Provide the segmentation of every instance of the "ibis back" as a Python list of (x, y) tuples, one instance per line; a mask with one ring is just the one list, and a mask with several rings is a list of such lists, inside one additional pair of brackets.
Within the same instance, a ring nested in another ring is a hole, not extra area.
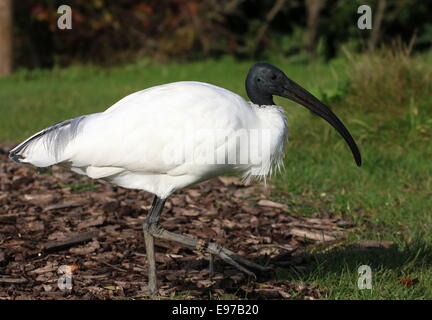
[[(280, 164), (287, 131), (286, 119), (281, 108), (274, 106), (257, 106), (247, 102), (237, 94), (216, 86), (199, 82), (185, 81), (158, 86), (137, 92), (123, 98), (104, 112), (87, 115), (64, 121), (35, 134), (12, 150), (10, 156), (13, 160), (42, 167), (58, 164), (65, 166), (78, 173), (94, 178), (101, 178), (123, 187), (146, 190), (164, 198), (177, 190), (212, 177), (230, 172), (242, 172), (246, 178), (267, 176), (274, 166)], [(269, 155), (261, 161), (232, 161), (231, 156), (249, 152), (251, 148), (262, 148), (263, 142)], [(245, 134), (247, 143), (240, 143)]]

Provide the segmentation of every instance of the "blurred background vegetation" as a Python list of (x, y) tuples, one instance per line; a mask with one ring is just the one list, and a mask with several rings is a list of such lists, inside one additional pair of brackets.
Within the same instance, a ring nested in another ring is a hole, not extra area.
[[(318, 56), (328, 60), (338, 55), (344, 47), (355, 52), (374, 49), (397, 39), (406, 42), (416, 36), (414, 51), (428, 50), (432, 43), (432, 2), (420, 0), (210, 0), (125, 0), (118, 1), (97, 0), (13, 0), (13, 58), (15, 67), (43, 67), (64, 66), (78, 62), (88, 62), (106, 65), (118, 64), (138, 57), (149, 56), (159, 61), (190, 60), (231, 55), (237, 58), (265, 58), (269, 55), (276, 55), (302, 61)], [(63, 4), (71, 5), (73, 12), (73, 30), (61, 30), (57, 28), (57, 8)], [(359, 30), (357, 26), (357, 8), (364, 4), (370, 5), (373, 11), (373, 30)], [(11, 0), (0, 0), (5, 3)]]

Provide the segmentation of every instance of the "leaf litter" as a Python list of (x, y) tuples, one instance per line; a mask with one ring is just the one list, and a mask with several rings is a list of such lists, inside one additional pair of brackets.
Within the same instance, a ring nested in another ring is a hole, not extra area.
[[(143, 191), (122, 189), (105, 182), (77, 175), (57, 166), (41, 172), (30, 166), (16, 165), (6, 157), (13, 144), (0, 144), (0, 299), (147, 299), (147, 262), (142, 225), (152, 201), (152, 195)], [(308, 245), (330, 242), (343, 238), (354, 223), (338, 217), (321, 216), (318, 212), (313, 218), (290, 215), (289, 205), (268, 199), (271, 192), (271, 185), (251, 184), (246, 186), (237, 177), (219, 177), (178, 192), (168, 199), (160, 224), (168, 230), (208, 241), (215, 241), (227, 248), (258, 263), (273, 266), (275, 270), (290, 268), (307, 269), (311, 263), (301, 257)], [(210, 275), (208, 256), (194, 250), (161, 240), (156, 240), (156, 255), (160, 297), (192, 299), (242, 298), (265, 299), (318, 299), (326, 294), (316, 284), (285, 280), (278, 280), (274, 272), (259, 275), (257, 281), (253, 281), (237, 270), (215, 258), (215, 272)], [(59, 290), (58, 282), (65, 269), (72, 278), (72, 289)], [(92, 189), (78, 186), (92, 185)]]

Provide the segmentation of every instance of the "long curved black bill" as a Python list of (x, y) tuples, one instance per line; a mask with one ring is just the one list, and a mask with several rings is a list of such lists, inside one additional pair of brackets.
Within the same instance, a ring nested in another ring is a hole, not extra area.
[(354, 157), (355, 161), (358, 166), (361, 166), (362, 161), (360, 152), (353, 138), (347, 129), (342, 122), (331, 110), (315, 97), (310, 93), (298, 84), (291, 80), (287, 79), (289, 83), (284, 87), (283, 92), (281, 95), (302, 105), (321, 117), (328, 121), (339, 133), (345, 140), (350, 148)]

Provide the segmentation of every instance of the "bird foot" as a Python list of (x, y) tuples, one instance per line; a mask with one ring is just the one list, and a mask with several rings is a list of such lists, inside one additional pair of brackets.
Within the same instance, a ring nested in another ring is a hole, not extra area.
[(229, 264), (230, 264), (238, 269), (248, 275), (255, 280), (257, 279), (255, 273), (247, 269), (245, 266), (252, 268), (261, 272), (267, 272), (273, 269), (269, 267), (262, 266), (243, 257), (235, 253), (228, 249), (223, 247), (216, 243), (208, 243), (207, 250), (211, 255), (216, 255)]
[[(194, 248), (201, 252), (205, 252), (217, 256), (222, 260), (255, 279), (257, 278), (254, 272), (251, 271), (246, 268), (247, 267), (263, 272), (267, 272), (273, 269), (271, 268), (262, 266), (245, 258), (218, 244), (213, 242), (208, 243), (202, 240), (198, 240), (168, 231), (162, 228), (158, 225), (153, 225), (147, 230), (155, 237), (169, 241), (173, 241), (185, 246)], [(210, 273), (212, 268), (213, 263), (210, 260)]]

